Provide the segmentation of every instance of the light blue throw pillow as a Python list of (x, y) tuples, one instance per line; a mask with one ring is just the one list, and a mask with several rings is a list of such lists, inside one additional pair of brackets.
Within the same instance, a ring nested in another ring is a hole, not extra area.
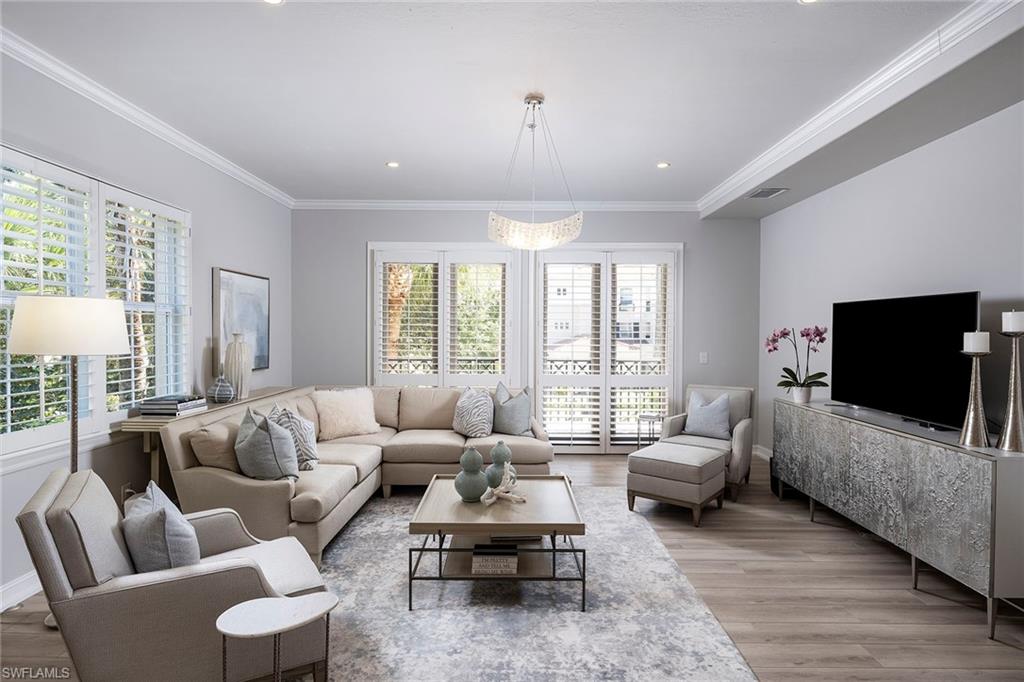
[(289, 430), (263, 416), (257, 417), (248, 409), (239, 427), (235, 445), (236, 456), (242, 473), (251, 478), (262, 480), (277, 480), (287, 478), (298, 479), (298, 463), (296, 447), (292, 436)]
[(719, 439), (731, 439), (729, 419), (730, 411), (729, 394), (723, 394), (710, 403), (698, 392), (692, 392), (688, 406), (684, 432), (690, 435), (702, 436)]
[(150, 481), (145, 492), (134, 496), (125, 502), (125, 514), (122, 523), (122, 531), (136, 571), (141, 573), (197, 564), (200, 560), (200, 548), (195, 530), (180, 511), (154, 482)]
[(512, 435), (532, 436), (531, 421), (531, 400), (529, 388), (525, 388), (514, 397), (509, 390), (503, 383), (499, 382), (493, 397), (494, 411), (493, 432)]

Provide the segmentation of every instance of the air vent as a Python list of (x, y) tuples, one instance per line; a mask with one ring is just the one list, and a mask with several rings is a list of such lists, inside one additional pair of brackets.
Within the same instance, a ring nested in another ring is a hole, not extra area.
[(747, 198), (758, 199), (766, 199), (775, 197), (787, 191), (790, 188), (766, 187), (762, 187), (749, 194)]

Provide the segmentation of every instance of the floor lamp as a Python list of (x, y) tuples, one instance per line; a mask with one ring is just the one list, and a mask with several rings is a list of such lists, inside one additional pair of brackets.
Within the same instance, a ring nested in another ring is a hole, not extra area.
[[(70, 392), (68, 409), (70, 425), (70, 469), (73, 474), (78, 468), (78, 356), (126, 354), (130, 351), (124, 307), (122, 301), (81, 297), (33, 296), (20, 296), (15, 301), (14, 313), (7, 345), (7, 352), (12, 355), (70, 356)], [(55, 629), (56, 623), (51, 613), (46, 619), (47, 626)]]

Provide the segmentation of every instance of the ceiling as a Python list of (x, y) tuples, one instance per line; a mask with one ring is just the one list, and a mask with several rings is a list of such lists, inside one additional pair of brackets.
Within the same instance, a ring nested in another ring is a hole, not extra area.
[[(276, 7), (256, 0), (230, 3), (3, 3), (2, 23), (8, 29), (297, 199), (487, 201), (500, 198), (525, 93), (538, 89), (547, 95), (546, 114), (577, 201), (694, 201), (965, 6), (963, 2), (797, 2), (462, 4), (287, 3)], [(558, 200), (566, 198), (539, 150), (538, 199)], [(508, 198), (529, 199), (528, 156), (522, 155)], [(667, 170), (654, 168), (661, 159), (672, 162)], [(384, 167), (392, 159), (402, 163), (398, 170)]]

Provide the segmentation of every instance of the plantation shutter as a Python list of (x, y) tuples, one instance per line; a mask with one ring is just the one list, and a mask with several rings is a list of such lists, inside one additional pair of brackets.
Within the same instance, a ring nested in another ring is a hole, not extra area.
[(191, 382), (189, 363), (191, 339), (190, 310), (190, 235), (187, 213), (122, 190), (104, 187), (104, 260), (106, 297), (124, 301), (128, 335), (131, 351), (128, 355), (107, 357), (106, 367), (106, 398), (108, 411), (118, 411), (144, 399), (159, 395), (188, 392)]
[[(7, 434), (41, 427), (66, 421), (68, 417), (70, 379), (68, 357), (9, 355), (7, 345), (15, 299), (21, 295), (85, 296), (89, 294), (90, 228), (94, 184), (90, 179), (7, 149), (3, 149), (2, 176), (3, 239), (0, 254), (0, 411), (3, 415), (2, 433)], [(91, 413), (89, 361), (82, 357), (79, 366), (79, 416)]]
[(380, 254), (384, 257), (376, 265), (375, 383), (397, 385), (439, 385), (439, 340), (440, 330), (439, 307), (440, 294), (439, 265), (436, 255), (410, 255), (406, 258), (396, 254)]

